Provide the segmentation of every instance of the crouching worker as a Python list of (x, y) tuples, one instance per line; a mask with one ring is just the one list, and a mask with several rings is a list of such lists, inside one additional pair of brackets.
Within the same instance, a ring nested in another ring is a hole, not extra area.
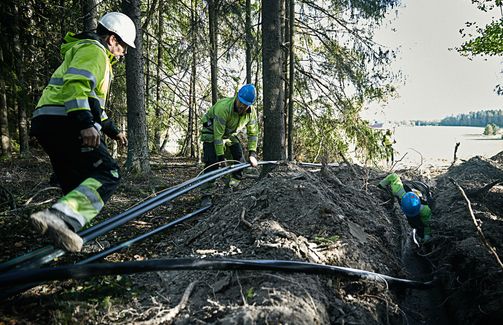
[(401, 208), (405, 215), (410, 226), (415, 230), (417, 235), (422, 243), (429, 241), (431, 237), (430, 218), (431, 220), (431, 209), (429, 205), (432, 201), (429, 189), (427, 185), (421, 182), (403, 182), (398, 175), (393, 173), (384, 178), (379, 184), (379, 187), (384, 189), (388, 186), (390, 187), (393, 195), (399, 199)]
[(61, 52), (64, 60), (53, 74), (38, 103), (32, 118), (31, 135), (35, 137), (49, 156), (57, 180), (64, 194), (51, 208), (32, 214), (30, 218), (35, 228), (42, 234), (47, 233), (59, 247), (72, 252), (81, 251), (83, 239), (76, 233), (93, 219), (101, 210), (119, 184), (119, 167), (108, 151), (103, 141), (101, 131), (125, 146), (127, 142), (126, 135), (118, 130), (104, 111), (107, 96), (112, 78), (112, 65), (125, 55), (128, 46), (135, 48), (136, 29), (132, 20), (122, 13), (112, 12), (101, 17), (96, 31), (79, 34), (67, 33)]
[[(256, 167), (258, 163), (256, 157), (256, 153), (258, 136), (257, 111), (252, 107), (256, 98), (256, 90), (254, 85), (250, 84), (246, 84), (240, 88), (238, 92), (235, 96), (221, 99), (214, 104), (203, 116), (201, 120), (202, 124), (201, 137), (203, 144), (203, 161), (205, 164), (205, 173), (215, 170), (223, 166), (223, 163), (226, 159), (226, 151), (233, 160), (244, 162), (243, 149), (241, 144), (237, 136), (239, 130), (246, 128), (247, 138), (248, 159), (252, 167)], [(212, 184), (208, 184), (203, 190), (203, 200), (202, 205), (211, 204), (211, 192)], [(229, 180), (229, 186), (236, 186), (242, 178), (242, 171), (238, 171), (233, 173)]]

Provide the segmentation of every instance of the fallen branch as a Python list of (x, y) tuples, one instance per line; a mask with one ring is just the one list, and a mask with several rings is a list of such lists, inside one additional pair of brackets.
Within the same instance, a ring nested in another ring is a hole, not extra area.
[(475, 218), (473, 210), (471, 206), (471, 203), (462, 187), (454, 180), (454, 179), (450, 178), (449, 179), (458, 189), (467, 203), (467, 207), (473, 222), (476, 228), (478, 235), (482, 242), (486, 247), (489, 251), (495, 258), (497, 262), (503, 270), (503, 264), (497, 253), (495, 248), (489, 244), (481, 228), (478, 223), (476, 218)]
[(182, 310), (186, 307), (189, 298), (191, 294), (193, 289), (198, 281), (193, 281), (195, 282), (190, 283), (188, 287), (186, 288), (184, 293), (178, 305), (168, 311), (167, 310), (167, 314), (147, 321), (140, 322), (136, 322), (136, 324), (147, 325), (170, 323), (179, 313)]
[(246, 209), (244, 208), (243, 207), (240, 219), (243, 224), (247, 226), (247, 227), (251, 229), (252, 228), (253, 228), (251, 223), (247, 221), (244, 217), (246, 212)]
[(457, 160), (457, 152), (460, 145), (460, 142), (457, 142), (455, 146), (454, 152), (454, 156), (452, 164), (453, 166), (454, 164)]
[(400, 162), (407, 156), (408, 152), (406, 152), (400, 159), (396, 160), (395, 161), (390, 168), (388, 172), (389, 173), (393, 170), (396, 165)]
[(352, 164), (351, 164), (342, 152), (339, 152), (339, 154), (348, 167), (350, 167), (351, 171), (354, 176), (358, 176), (358, 175)]
[(485, 197), (488, 193), (492, 187), (497, 186), (495, 185), (503, 184), (503, 179), (498, 179), (500, 180), (497, 180), (484, 186), (483, 188), (476, 190), (471, 191), (467, 191), (467, 195), (473, 197)]
[(420, 151), (413, 149), (415, 148), (407, 148), (414, 151), (420, 155), (421, 161), (419, 165), (417, 166), (415, 170), (417, 170), (415, 171), (419, 170), (422, 165), (424, 160), (423, 156)]
[[(35, 197), (41, 193), (45, 191), (54, 190), (60, 190), (60, 188), (58, 187), (48, 187), (40, 190), (27, 200), (25, 204), (24, 202), (24, 206), (28, 206)], [(45, 201), (41, 203), (37, 203), (34, 205), (39, 205), (47, 202), (47, 200)], [(49, 201), (53, 200), (51, 199), (52, 200), (48, 200)]]

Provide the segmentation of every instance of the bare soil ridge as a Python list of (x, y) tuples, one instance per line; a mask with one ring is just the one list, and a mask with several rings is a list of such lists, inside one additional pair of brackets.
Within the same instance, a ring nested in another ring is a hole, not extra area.
[[(433, 223), (434, 237), (430, 251), (416, 250), (410, 242), (410, 230), (397, 204), (388, 193), (376, 187), (378, 181), (385, 176), (383, 172), (354, 165), (318, 168), (303, 168), (291, 164), (279, 166), (264, 179), (246, 179), (235, 191), (218, 185), (211, 210), (198, 218), (136, 246), (110, 256), (107, 261), (133, 260), (168, 257), (224, 257), (295, 260), (350, 267), (403, 278), (427, 280), (435, 276), (441, 279), (442, 289), (434, 291), (393, 289), (379, 283), (299, 273), (243, 271), (236, 272), (188, 271), (148, 273), (124, 277), (107, 277), (84, 281), (63, 281), (40, 286), (0, 305), (0, 321), (72, 323), (175, 323), (179, 324), (214, 323), (372, 324), (438, 324), (448, 322), (463, 324), (491, 324), (503, 318), (503, 275), (494, 259), (480, 241), (460, 193), (448, 179), (453, 177), (469, 193), (475, 193), (486, 185), (503, 177), (503, 152), (490, 159), (476, 157), (453, 167), (433, 180), (415, 170), (398, 171), (406, 178), (423, 180), (433, 186), (435, 201)], [(46, 160), (35, 163), (21, 160), (15, 164), (1, 163), (0, 185), (8, 189), (18, 208), (14, 210), (5, 199), (0, 207), (1, 257), (3, 261), (43, 245), (27, 224), (29, 214), (44, 206), (34, 204), (57, 198), (58, 192), (42, 191), (26, 206), (22, 205), (47, 185), (50, 168)], [(154, 163), (154, 174), (146, 178), (127, 176), (114, 197), (104, 211), (103, 218), (122, 211), (149, 195), (195, 176), (199, 169), (193, 164), (165, 164), (162, 157)], [(159, 208), (98, 240), (83, 253), (65, 257), (60, 263), (71, 263), (107, 246), (171, 221), (192, 210), (200, 202), (198, 193), (191, 194)], [(474, 210), (486, 237), (500, 253), (503, 249), (503, 186), (495, 185), (485, 194), (471, 197)]]

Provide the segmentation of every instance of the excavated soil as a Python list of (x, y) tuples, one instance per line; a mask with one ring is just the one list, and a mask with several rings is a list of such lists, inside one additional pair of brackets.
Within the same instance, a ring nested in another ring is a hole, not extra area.
[[(480, 239), (464, 199), (449, 178), (456, 180), (466, 192), (487, 243), (501, 253), (503, 242), (503, 185), (497, 185), (481, 192), (485, 185), (503, 179), (503, 152), (491, 159), (475, 158), (452, 167), (433, 180), (416, 170), (397, 171), (405, 178), (421, 180), (432, 186), (435, 203), (432, 228), (435, 236), (429, 246), (417, 249), (411, 240), (411, 230), (390, 194), (376, 187), (384, 172), (357, 166), (305, 168), (292, 164), (278, 165), (266, 177), (258, 178), (252, 173), (234, 190), (217, 183), (211, 210), (194, 219), (107, 258), (111, 262), (175, 257), (262, 259), (303, 261), (355, 268), (401, 278), (425, 281), (438, 278), (439, 287), (428, 290), (394, 288), (382, 283), (324, 275), (262, 271), (174, 271), (54, 282), (37, 287), (0, 304), (0, 323), (86, 323), (195, 324), (199, 323), (240, 324), (496, 324), (503, 318), (503, 294), (502, 268)], [(1, 165), (0, 185), (8, 191), (0, 207), (1, 257), (4, 261), (47, 243), (34, 234), (28, 224), (28, 214), (46, 206), (60, 194), (57, 189), (46, 190), (50, 167), (45, 158)], [(105, 218), (118, 213), (160, 190), (196, 176), (200, 169), (195, 163), (159, 158), (153, 162), (154, 174), (143, 178), (128, 175), (99, 218)], [(200, 202), (196, 191), (154, 210), (98, 240), (81, 253), (66, 256), (56, 263), (72, 263), (106, 247), (173, 220), (193, 210)]]

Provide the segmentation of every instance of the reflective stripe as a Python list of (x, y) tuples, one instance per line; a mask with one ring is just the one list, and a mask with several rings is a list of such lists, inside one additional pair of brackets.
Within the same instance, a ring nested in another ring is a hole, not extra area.
[(249, 125), (253, 125), (257, 124), (257, 120), (252, 120), (247, 124)]
[[(44, 106), (37, 109), (33, 112), (32, 118), (43, 115), (60, 116), (67, 116), (67, 113), (64, 106)], [(101, 131), (102, 127), (97, 121), (95, 124), (94, 122), (94, 127), (99, 131)]]
[(51, 78), (49, 81), (49, 85), (53, 85), (60, 86), (64, 84), (64, 79), (62, 78)]
[[(98, 190), (103, 184), (99, 181), (91, 177), (83, 181), (79, 186), (62, 197), (58, 202), (67, 206), (73, 213), (73, 215), (77, 214), (84, 218), (86, 223), (90, 222), (100, 211), (103, 207), (104, 203), (100, 196)], [(69, 213), (65, 212), (69, 215)]]
[(403, 188), (399, 190), (396, 194), (396, 195), (398, 198), (402, 198), (406, 193), (405, 188), (404, 190)]
[(101, 119), (102, 121), (108, 119), (108, 117), (105, 111), (103, 110), (102, 109), (101, 115)]
[(75, 99), (65, 102), (65, 107), (67, 112), (69, 112), (73, 111), (77, 109), (86, 109), (90, 110), (90, 106), (88, 100), (89, 99)]
[(82, 227), (84, 227), (86, 223), (86, 219), (81, 215), (80, 214), (75, 212), (70, 206), (66, 204), (61, 202), (58, 202), (52, 206), (52, 208), (61, 212), (68, 217), (73, 219), (77, 221), (81, 226)]
[(216, 145), (222, 145), (223, 143), (223, 139), (214, 139), (215, 146)]
[(248, 141), (257, 141), (258, 139), (258, 137), (256, 136), (249, 136), (248, 139)]
[(67, 116), (66, 110), (64, 106), (45, 106), (38, 108), (33, 112), (32, 117), (33, 118), (43, 115), (62, 116)]
[(89, 97), (93, 97), (91, 98), (98, 100), (101, 107), (105, 106), (105, 103), (106, 99), (104, 98), (98, 97), (96, 93), (93, 91), (89, 93)]
[(91, 204), (92, 204), (93, 208), (99, 211), (103, 208), (104, 204), (99, 195), (95, 190), (88, 187), (84, 185), (80, 185), (73, 191), (77, 191), (85, 195), (88, 199)]
[(66, 74), (70, 74), (79, 75), (86, 77), (87, 79), (91, 81), (91, 89), (94, 90), (96, 86), (96, 78), (91, 72), (87, 70), (70, 67), (66, 72)]

